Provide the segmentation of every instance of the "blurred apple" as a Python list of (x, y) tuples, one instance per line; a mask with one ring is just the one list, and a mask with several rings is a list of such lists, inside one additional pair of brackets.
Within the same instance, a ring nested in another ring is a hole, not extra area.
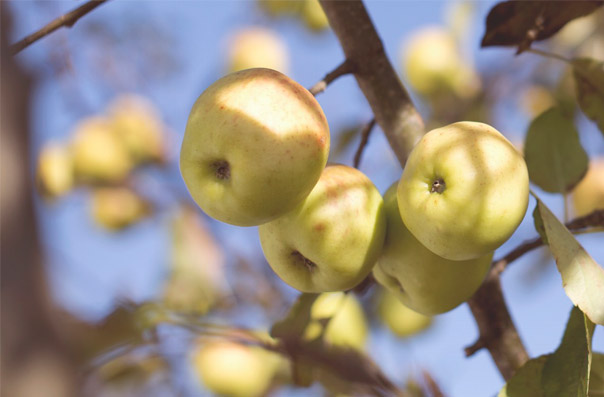
[(283, 362), (279, 355), (255, 346), (248, 346), (224, 340), (204, 342), (197, 346), (193, 353), (192, 364), (196, 374), (206, 388), (217, 395), (232, 397), (252, 397), (265, 395), (278, 368)]
[(91, 208), (93, 220), (99, 225), (111, 231), (117, 231), (125, 228), (139, 221), (151, 213), (151, 207), (149, 203), (135, 192), (128, 188), (124, 187), (101, 187), (93, 190)]
[(55, 198), (64, 195), (73, 187), (74, 183), (73, 165), (70, 151), (66, 146), (56, 143), (49, 143), (44, 146), (38, 158), (38, 162), (36, 180), (40, 193), (46, 198)]
[(112, 128), (111, 124), (107, 119), (99, 117), (92, 117), (83, 120), (76, 126), (71, 147), (75, 172), (78, 179), (87, 182), (115, 182), (123, 180), (131, 170), (133, 165), (128, 151)]
[(267, 68), (276, 70), (287, 75), (289, 67), (289, 54), (286, 44), (276, 32), (262, 27), (248, 27), (237, 32), (230, 40), (228, 58), (228, 71), (233, 72), (253, 68)]
[(386, 223), (382, 197), (369, 178), (355, 168), (342, 165), (330, 165), (325, 168), (317, 184), (307, 197), (297, 208), (273, 221), (262, 225), (258, 228), (263, 252), (270, 266), (280, 278), (293, 287), (304, 292), (319, 292), (340, 291), (352, 288), (362, 281), (370, 272), (381, 251), (384, 239)]
[(534, 118), (548, 109), (556, 105), (556, 99), (550, 90), (543, 86), (535, 84), (536, 85), (530, 85), (521, 91), (519, 107), (530, 117)]
[(396, 335), (403, 338), (411, 336), (421, 332), (428, 328), (432, 322), (432, 318), (428, 316), (419, 313), (407, 307), (393, 294), (384, 288), (380, 292), (377, 307), (379, 316), (383, 323)]
[(589, 15), (574, 19), (563, 26), (552, 38), (554, 45), (558, 45), (566, 49), (574, 48), (583, 44), (590, 35), (597, 29), (598, 21), (597, 12)]
[(329, 22), (318, 0), (304, 0), (301, 13), (302, 20), (303, 20), (307, 27), (314, 31), (321, 31), (327, 29), (329, 26)]
[(272, 17), (275, 17), (287, 15), (294, 15), (298, 13), (302, 5), (302, 0), (258, 0), (258, 4), (266, 13)]
[(139, 164), (149, 162), (161, 162), (165, 159), (163, 134), (164, 126), (158, 116), (158, 112), (150, 102), (143, 97), (132, 94), (123, 94), (115, 99), (110, 105), (108, 110), (110, 122), (115, 133), (119, 139), (121, 139), (131, 156), (135, 164)]
[[(326, 343), (342, 347), (350, 347), (360, 350), (364, 349), (368, 333), (368, 326), (362, 306), (354, 294), (350, 293), (336, 292), (323, 293), (318, 296), (311, 308), (311, 320), (306, 329), (304, 335), (305, 339), (310, 340), (316, 339), (323, 333), (324, 339)], [(330, 318), (325, 329), (323, 322)]]
[(604, 209), (604, 157), (600, 157), (592, 160), (589, 165), (587, 173), (572, 191), (572, 199), (575, 216), (580, 217), (588, 214), (597, 209)]
[(440, 27), (428, 27), (414, 33), (404, 47), (402, 54), (403, 73), (412, 88), (420, 94), (426, 96), (434, 95), (451, 90), (460, 97), (472, 97), (480, 90), (480, 81), (471, 63), (462, 56), (453, 36), (449, 31)]

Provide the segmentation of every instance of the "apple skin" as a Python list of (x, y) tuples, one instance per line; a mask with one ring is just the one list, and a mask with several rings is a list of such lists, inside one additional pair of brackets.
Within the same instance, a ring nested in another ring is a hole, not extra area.
[(316, 32), (323, 31), (329, 27), (329, 22), (318, 0), (305, 0), (302, 7), (301, 13), (301, 17), (304, 22), (308, 28)]
[(575, 216), (580, 217), (588, 214), (597, 209), (604, 209), (604, 157), (591, 160), (587, 173), (572, 191), (572, 199)]
[(246, 69), (262, 67), (276, 70), (282, 73), (287, 73), (289, 68), (289, 56), (286, 44), (275, 31), (260, 27), (248, 27), (237, 32), (231, 39), (229, 45), (229, 51), (228, 68), (229, 72), (234, 72)]
[(64, 195), (74, 187), (73, 161), (68, 148), (63, 145), (56, 143), (50, 143), (45, 145), (39, 155), (36, 178), (37, 185), (44, 198), (53, 199)]
[(397, 183), (389, 188), (384, 197), (384, 204), (387, 220), (387, 228), (386, 237), (382, 253), (373, 270), (373, 274), (375, 279), (394, 294), (408, 307), (419, 313), (426, 315), (431, 315), (443, 313), (453, 309), (471, 297), (481, 284), (489, 270), (493, 255), (492, 252), (478, 258), (464, 261), (453, 261), (442, 258), (423, 246), (407, 229), (401, 219), (397, 198)]
[(92, 217), (97, 224), (111, 231), (118, 231), (126, 228), (140, 221), (151, 213), (151, 205), (134, 191), (125, 187), (102, 187), (94, 189), (92, 193), (91, 208)]
[(354, 294), (341, 292), (327, 292), (319, 295), (311, 308), (311, 320), (306, 329), (303, 337), (308, 340), (312, 340), (320, 336), (323, 330), (323, 326), (321, 320), (331, 318), (324, 332), (324, 338), (325, 342), (336, 346), (345, 347), (350, 347), (359, 350), (364, 350), (368, 334), (368, 328), (367, 321), (362, 306)]
[(202, 210), (215, 219), (238, 226), (254, 226), (270, 221), (294, 209), (308, 195), (319, 178), (327, 160), (330, 140), (328, 124), (320, 106), (313, 96), (303, 87), (286, 76), (274, 70), (260, 68), (245, 70), (228, 75), (218, 80), (202, 93), (193, 106), (187, 124), (180, 154), (180, 167), (183, 178), (193, 198)]
[(340, 165), (329, 165), (323, 172), (319, 181), (303, 203), (289, 213), (271, 222), (259, 227), (260, 240), (264, 254), (269, 264), (278, 276), (289, 285), (303, 292), (322, 292), (347, 290), (355, 286), (368, 275), (375, 263), (382, 248), (386, 224), (382, 198), (370, 179), (361, 172), (351, 167)]
[(421, 314), (405, 306), (395, 295), (384, 288), (379, 294), (377, 307), (379, 316), (383, 323), (396, 335), (402, 338), (406, 338), (420, 333), (430, 327), (432, 323), (432, 317)]
[(495, 129), (487, 124), (463, 121), (432, 130), (423, 136), (410, 155), (398, 186), (398, 203), (402, 219), (409, 230), (423, 245), (438, 255), (451, 260), (467, 260), (477, 258), (492, 252), (510, 237), (523, 219), (528, 206), (529, 182), (527, 167), (523, 157), (507, 139)]

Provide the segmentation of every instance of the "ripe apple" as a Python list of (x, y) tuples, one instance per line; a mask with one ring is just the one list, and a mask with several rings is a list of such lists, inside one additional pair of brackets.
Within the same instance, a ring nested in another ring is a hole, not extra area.
[(529, 185), (527, 166), (522, 156), (506, 138), (491, 126), (482, 123), (465, 121), (451, 124), (431, 131), (424, 135), (410, 155), (398, 186), (398, 203), (402, 219), (409, 230), (423, 245), (436, 254), (450, 260), (469, 260), (489, 254), (506, 241), (514, 232), (524, 217), (528, 205)]
[(428, 316), (419, 313), (405, 306), (395, 295), (384, 288), (380, 291), (377, 304), (378, 314), (383, 323), (397, 336), (404, 338), (417, 334), (427, 329), (432, 323), (432, 318)]
[(604, 156), (591, 161), (587, 172), (584, 177), (573, 190), (572, 194), (572, 198), (575, 216), (580, 217), (588, 214), (597, 209), (604, 209)]
[(329, 26), (329, 22), (318, 0), (305, 0), (302, 6), (301, 17), (307, 27), (314, 31), (318, 32), (327, 29)]
[[(311, 320), (306, 329), (304, 335), (305, 339), (312, 340), (320, 336), (323, 331), (325, 342), (334, 345), (342, 347), (349, 347), (360, 350), (364, 349), (368, 334), (368, 328), (367, 321), (362, 306), (354, 294), (341, 292), (327, 292), (319, 295), (311, 307)], [(322, 321), (329, 318), (330, 319), (325, 329)]]
[(272, 17), (285, 16), (289, 16), (297, 14), (299, 12), (302, 5), (302, 0), (258, 0), (257, 2), (260, 7)]
[(123, 229), (139, 221), (151, 212), (151, 208), (149, 203), (135, 192), (128, 188), (122, 187), (103, 187), (94, 189), (92, 196), (91, 210), (93, 218), (97, 224), (107, 229), (114, 231)]
[(218, 340), (204, 342), (198, 345), (193, 353), (192, 364), (195, 372), (207, 389), (218, 395), (233, 397), (251, 397), (264, 395), (268, 389), (278, 368), (282, 363), (281, 357), (276, 354), (255, 346), (248, 346), (225, 340)]
[(55, 198), (63, 195), (69, 191), (74, 185), (73, 165), (71, 155), (68, 149), (63, 145), (56, 143), (49, 143), (43, 147), (38, 159), (37, 174), (37, 184), (42, 195), (47, 198)]
[(133, 165), (127, 149), (124, 146), (107, 119), (100, 117), (90, 117), (82, 121), (76, 126), (71, 147), (75, 172), (78, 179), (87, 182), (115, 182), (123, 180), (131, 170)]
[(257, 68), (262, 67), (276, 70), (282, 73), (287, 73), (289, 66), (289, 56), (287, 47), (285, 43), (276, 32), (262, 27), (248, 27), (239, 31), (231, 38), (229, 46), (228, 63), (228, 72), (234, 72), (251, 68)]
[(241, 226), (258, 225), (272, 220), (292, 210), (303, 201), (317, 182), (326, 163), (329, 150), (329, 127), (320, 105), (306, 89), (286, 76), (274, 70), (259, 68), (232, 73), (220, 79), (203, 92), (192, 108), (186, 128), (180, 156), (180, 165), (183, 178), (194, 200), (209, 216), (224, 222)]
[(460, 261), (453, 261), (442, 258), (423, 246), (409, 231), (401, 219), (397, 198), (397, 183), (389, 188), (384, 197), (384, 207), (387, 219), (387, 228), (386, 237), (382, 253), (373, 270), (373, 274), (377, 281), (391, 291), (408, 307), (424, 315), (432, 315), (442, 313), (451, 310), (472, 296), (481, 284), (489, 268), (493, 256), (492, 252), (475, 259)]
[(356, 169), (342, 165), (332, 165), (325, 168), (317, 184), (308, 196), (297, 208), (275, 220), (259, 227), (260, 240), (265, 257), (272, 268), (287, 284), (303, 292), (317, 292), (340, 291), (352, 288), (366, 277), (375, 263), (383, 245), (386, 223), (381, 196), (369, 178)]
[(151, 162), (162, 162), (164, 158), (164, 142), (163, 133), (164, 127), (162, 121), (159, 119), (158, 112), (152, 104), (146, 99), (137, 95), (131, 94), (123, 94), (115, 99), (109, 106), (109, 120), (113, 129), (120, 140), (130, 154), (135, 164)]

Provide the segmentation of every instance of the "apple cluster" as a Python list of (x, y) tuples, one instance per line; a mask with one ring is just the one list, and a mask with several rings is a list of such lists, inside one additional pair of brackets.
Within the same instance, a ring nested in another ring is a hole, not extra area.
[(461, 122), (430, 131), (420, 141), (411, 153), (400, 181), (392, 186), (383, 198), (368, 177), (356, 169), (343, 165), (327, 165), (330, 140), (328, 124), (320, 105), (306, 89), (286, 76), (272, 69), (256, 68), (232, 73), (218, 80), (202, 93), (191, 110), (181, 150), (180, 163), (183, 178), (194, 200), (211, 217), (233, 225), (258, 227), (262, 248), (269, 265), (282, 280), (302, 292), (344, 291), (354, 287), (373, 271), (374, 277), (414, 311), (430, 315), (450, 310), (469, 298), (482, 282), (491, 262), (493, 251), (510, 237), (523, 218), (528, 204), (528, 172), (522, 155), (495, 129), (483, 123)]

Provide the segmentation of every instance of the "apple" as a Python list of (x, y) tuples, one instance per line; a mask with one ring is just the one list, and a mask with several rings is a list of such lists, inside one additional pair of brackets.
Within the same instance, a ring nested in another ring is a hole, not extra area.
[(92, 193), (91, 210), (94, 221), (99, 225), (111, 231), (117, 231), (125, 228), (139, 221), (151, 213), (151, 209), (150, 204), (135, 192), (128, 188), (124, 187), (104, 187), (100, 188), (96, 188)]
[(382, 248), (386, 223), (382, 197), (369, 178), (357, 169), (342, 165), (329, 165), (323, 172), (317, 184), (307, 197), (297, 208), (275, 220), (259, 227), (260, 240), (265, 257), (275, 273), (291, 286), (303, 292), (317, 292), (340, 291), (352, 288), (364, 279), (371, 270)]
[(491, 126), (483, 123), (463, 121), (432, 130), (423, 136), (410, 154), (398, 186), (398, 205), (403, 222), (420, 243), (436, 254), (450, 260), (469, 260), (489, 254), (506, 241), (514, 232), (524, 217), (528, 205), (529, 185), (527, 166), (522, 156), (504, 136)]
[(194, 200), (211, 217), (233, 225), (250, 226), (266, 223), (292, 210), (302, 202), (316, 184), (327, 161), (330, 141), (328, 124), (320, 106), (308, 90), (286, 76), (274, 70), (259, 68), (232, 73), (220, 79), (203, 92), (193, 106), (187, 124), (180, 154), (180, 167), (183, 178)]
[(383, 323), (396, 335), (402, 338), (410, 337), (427, 329), (432, 323), (432, 317), (421, 314), (407, 307), (392, 293), (385, 289), (381, 289), (379, 294), (377, 307), (379, 316)]
[(83, 120), (75, 127), (71, 148), (72, 155), (75, 172), (78, 179), (85, 182), (115, 182), (123, 180), (131, 170), (133, 165), (127, 149), (124, 146), (107, 119), (100, 117), (91, 117)]
[(162, 122), (159, 118), (157, 109), (145, 98), (134, 94), (123, 94), (115, 99), (109, 106), (109, 120), (113, 129), (124, 145), (129, 153), (135, 164), (151, 162), (162, 162), (164, 158), (164, 142), (163, 133), (164, 127)]
[(251, 397), (264, 395), (270, 386), (279, 366), (283, 364), (279, 355), (256, 346), (248, 346), (225, 340), (214, 340), (201, 343), (194, 350), (192, 358), (192, 364), (195, 372), (206, 388), (216, 395), (234, 397)]
[(289, 55), (287, 47), (285, 43), (276, 32), (262, 27), (249, 27), (238, 31), (231, 39), (229, 44), (228, 63), (228, 72), (234, 72), (251, 68), (257, 68), (262, 67), (276, 70), (282, 73), (287, 73), (289, 66)]
[(588, 214), (597, 209), (604, 209), (604, 156), (591, 161), (587, 173), (572, 191), (572, 199), (575, 216), (580, 217)]
[(307, 27), (314, 31), (323, 31), (329, 27), (329, 22), (323, 10), (321, 5), (318, 0), (305, 0), (302, 6), (301, 17)]
[(272, 17), (296, 15), (299, 12), (303, 2), (302, 0), (258, 0), (257, 2), (261, 9), (262, 9), (268, 14)]
[(66, 146), (56, 143), (49, 143), (44, 146), (38, 158), (37, 175), (37, 184), (42, 195), (47, 198), (55, 198), (64, 195), (74, 186), (73, 164), (70, 152)]
[[(327, 292), (319, 295), (311, 307), (311, 320), (306, 329), (305, 328), (304, 339), (311, 340), (318, 338), (323, 333), (325, 342), (336, 346), (345, 347), (349, 347), (360, 350), (364, 349), (368, 334), (368, 328), (367, 321), (362, 306), (354, 294), (341, 292)], [(330, 319), (325, 329), (323, 323), (326, 319)]]
[(451, 310), (470, 298), (479, 287), (484, 279), (492, 261), (492, 252), (475, 259), (460, 261), (453, 261), (440, 257), (422, 245), (409, 231), (401, 219), (397, 197), (397, 183), (389, 188), (384, 197), (384, 207), (387, 219), (387, 226), (386, 237), (383, 250), (373, 270), (374, 277), (377, 281), (396, 295), (403, 304), (417, 312), (426, 315), (432, 315), (442, 313)]

